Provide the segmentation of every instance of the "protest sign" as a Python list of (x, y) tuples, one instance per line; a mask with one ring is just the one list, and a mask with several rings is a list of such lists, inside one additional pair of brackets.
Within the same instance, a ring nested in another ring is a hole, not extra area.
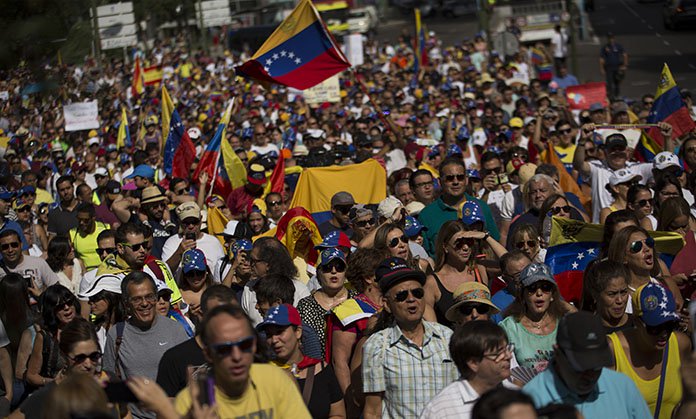
[(604, 107), (608, 106), (606, 98), (606, 86), (605, 82), (593, 82), (580, 85), (572, 86), (566, 88), (567, 101), (571, 109), (580, 110), (589, 109), (590, 105), (594, 103), (601, 103)]
[(330, 102), (334, 103), (340, 101), (340, 89), (338, 76), (334, 76), (309, 89), (305, 89), (302, 93), (307, 104), (318, 104), (326, 102)]
[(98, 101), (94, 101), (89, 101), (64, 105), (64, 109), (65, 131), (76, 131), (92, 129), (99, 129), (98, 110)]

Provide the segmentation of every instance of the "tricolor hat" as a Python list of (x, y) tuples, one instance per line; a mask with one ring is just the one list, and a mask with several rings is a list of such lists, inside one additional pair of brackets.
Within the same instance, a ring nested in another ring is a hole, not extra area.
[(265, 184), (266, 182), (265, 168), (261, 165), (256, 163), (249, 166), (247, 178), (248, 182), (256, 185), (261, 186)]
[(337, 230), (335, 230), (328, 233), (324, 236), (323, 241), (319, 244), (315, 246), (315, 249), (320, 251), (324, 249), (340, 247), (351, 248), (350, 240), (346, 234)]
[(181, 263), (182, 270), (185, 274), (195, 270), (198, 271), (206, 271), (206, 261), (205, 256), (202, 250), (196, 248), (190, 249), (184, 252)]
[(320, 254), (320, 261), (319, 265), (325, 265), (335, 259), (339, 259), (345, 263), (346, 259), (345, 254), (340, 249), (333, 247), (335, 248), (328, 248), (323, 250)]
[(463, 154), (462, 150), (459, 146), (455, 144), (452, 144), (448, 147), (446, 155), (447, 157), (458, 156), (463, 156)]
[(282, 304), (277, 306), (270, 308), (265, 317), (263, 322), (257, 326), (257, 330), (262, 330), (271, 325), (284, 326), (288, 326), (292, 325), (297, 326), (301, 326), (301, 318), (299, 313), (295, 307), (289, 304)]
[(640, 318), (647, 326), (657, 326), (672, 321), (680, 321), (680, 317), (677, 312), (675, 300), (671, 292), (662, 285), (651, 282), (641, 286), (634, 292), (632, 299), (634, 314)]
[(405, 216), (405, 226), (404, 231), (409, 238), (414, 237), (421, 233), (422, 230), (427, 230), (427, 227), (423, 226), (417, 219), (409, 215)]
[(467, 225), (471, 225), (476, 222), (486, 222), (482, 211), (480, 207), (477, 202), (471, 201), (466, 201), (462, 206), (462, 221)]

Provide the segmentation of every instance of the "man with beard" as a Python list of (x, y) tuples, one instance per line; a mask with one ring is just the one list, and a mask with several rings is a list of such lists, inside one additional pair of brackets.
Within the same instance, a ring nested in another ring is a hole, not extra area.
[(65, 236), (69, 233), (70, 229), (77, 227), (78, 223), (77, 218), (77, 214), (75, 210), (78, 204), (75, 194), (73, 182), (73, 178), (67, 175), (59, 177), (56, 183), (56, 188), (58, 192), (59, 202), (54, 204), (48, 215), (48, 232), (60, 236)]

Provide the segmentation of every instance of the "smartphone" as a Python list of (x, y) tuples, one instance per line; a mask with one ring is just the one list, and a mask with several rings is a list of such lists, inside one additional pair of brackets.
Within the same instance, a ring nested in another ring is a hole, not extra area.
[(199, 373), (196, 379), (199, 391), (198, 399), (200, 406), (206, 405), (211, 406), (215, 402), (214, 383), (214, 379), (212, 375), (207, 373), (208, 372)]
[(188, 232), (185, 234), (185, 238), (189, 240), (196, 240), (196, 234), (193, 232)]
[(27, 287), (27, 288), (31, 288), (34, 286), (33, 282), (32, 277), (28, 275), (24, 275), (23, 278)]
[(132, 391), (128, 388), (127, 384), (123, 381), (117, 381), (113, 382), (106, 383), (105, 392), (109, 402), (114, 403), (138, 403), (139, 401)]
[(497, 174), (497, 182), (498, 184), (502, 184), (509, 183), (509, 179), (507, 173)]

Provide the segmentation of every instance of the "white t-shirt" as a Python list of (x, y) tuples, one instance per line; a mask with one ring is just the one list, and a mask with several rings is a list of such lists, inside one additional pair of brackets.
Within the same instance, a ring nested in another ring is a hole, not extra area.
[[(592, 223), (599, 223), (600, 209), (608, 207), (613, 203), (613, 198), (605, 186), (609, 183), (609, 178), (615, 172), (604, 161), (592, 160), (588, 162), (590, 166), (590, 174), (589, 178), (592, 194)], [(640, 183), (645, 184), (653, 179), (652, 170), (653, 166), (652, 163), (638, 163), (630, 162), (625, 165), (634, 173), (642, 176)]]
[[(241, 306), (250, 318), (254, 326), (256, 326), (263, 321), (260, 314), (256, 308), (257, 299), (253, 288), (258, 280), (253, 280), (246, 284), (243, 290), (241, 301)], [(293, 305), (296, 306), (301, 299), (310, 295), (309, 291), (306, 285), (299, 280), (293, 279), (293, 284), (295, 288)]]
[(553, 54), (554, 58), (561, 58), (567, 56), (567, 43), (568, 37), (562, 31), (559, 33), (554, 31), (554, 32), (551, 38), (551, 41), (553, 49)]
[[(224, 250), (218, 239), (213, 236), (206, 233), (203, 233), (202, 237), (196, 241), (196, 248), (200, 249), (205, 255), (207, 265), (211, 272), (218, 266), (218, 261), (224, 257)], [(165, 243), (162, 250), (162, 256), (161, 260), (166, 262), (176, 251), (183, 239), (182, 235), (176, 234), (177, 235), (170, 236)]]
[(281, 154), (280, 153), (279, 148), (274, 144), (270, 144), (270, 143), (265, 146), (261, 147), (262, 146), (252, 145), (250, 150), (254, 152), (258, 155), (265, 155), (271, 152), (275, 152), (277, 156)]

